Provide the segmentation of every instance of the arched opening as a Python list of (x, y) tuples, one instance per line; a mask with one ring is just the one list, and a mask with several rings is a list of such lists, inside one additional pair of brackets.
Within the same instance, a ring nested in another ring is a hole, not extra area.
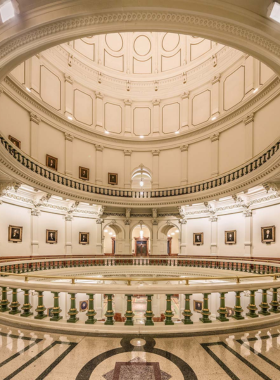
[(180, 252), (180, 231), (177, 226), (176, 226), (172, 224), (167, 224), (162, 227), (161, 232), (163, 238), (166, 239), (166, 251), (169, 256), (173, 255), (177, 256)]
[(117, 235), (114, 229), (110, 226), (106, 226), (103, 231), (103, 246), (104, 254), (109, 256), (110, 255), (115, 255), (116, 247), (116, 237)]
[(150, 255), (150, 231), (148, 227), (141, 223), (137, 225), (136, 225), (132, 231), (131, 239), (132, 241), (132, 254), (135, 256), (142, 257), (146, 257)]
[(149, 169), (145, 168), (143, 164), (142, 164), (132, 172), (131, 181), (131, 188), (138, 189), (151, 189), (152, 187), (152, 175)]

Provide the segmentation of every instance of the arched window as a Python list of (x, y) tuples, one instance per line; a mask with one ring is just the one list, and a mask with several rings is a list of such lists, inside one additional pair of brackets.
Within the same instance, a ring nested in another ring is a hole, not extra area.
[(151, 189), (152, 187), (152, 175), (150, 170), (146, 168), (145, 168), (143, 164), (142, 164), (132, 172), (131, 181), (131, 188), (142, 189)]

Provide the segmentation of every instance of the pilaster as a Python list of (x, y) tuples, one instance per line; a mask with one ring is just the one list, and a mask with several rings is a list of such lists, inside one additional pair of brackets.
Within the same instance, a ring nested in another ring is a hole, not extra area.
[(245, 256), (247, 257), (251, 257), (252, 251), (252, 211), (248, 209), (242, 214), (244, 214), (245, 220), (245, 237), (244, 246)]
[(183, 186), (187, 184), (188, 182), (188, 145), (182, 145), (184, 146), (180, 146), (181, 154), (181, 185)]
[(212, 216), (210, 217), (211, 227), (211, 254), (217, 254), (218, 250), (217, 236), (218, 234), (218, 217), (216, 216)]
[(153, 189), (159, 188), (159, 157), (160, 151), (158, 150), (154, 150), (153, 152), (152, 150), (153, 162), (153, 176), (152, 185)]
[(125, 101), (124, 99), (125, 113), (125, 129), (124, 131), (125, 135), (131, 135), (132, 123), (131, 111), (132, 101), (128, 99), (126, 99)]
[(180, 222), (181, 228), (181, 237), (180, 242), (181, 240), (180, 247), (180, 255), (187, 255), (187, 221), (186, 219), (182, 219), (178, 222)]
[(96, 180), (95, 178), (96, 185), (102, 185), (103, 183), (103, 146), (99, 145), (95, 145), (96, 151), (96, 158), (95, 162), (96, 166), (95, 165)]
[(181, 96), (182, 101), (181, 102), (181, 130), (184, 131), (188, 129), (189, 127), (189, 98), (190, 92), (184, 92)]
[(212, 80), (211, 99), (211, 110), (212, 120), (215, 120), (220, 114), (220, 81), (221, 75), (219, 74)]
[(39, 221), (40, 211), (36, 208), (35, 208), (31, 210), (31, 244), (32, 256), (38, 255), (39, 253)]
[(214, 134), (210, 137), (211, 141), (211, 176), (214, 177), (218, 175), (219, 173), (219, 133), (215, 133), (217, 134)]
[(153, 104), (153, 136), (158, 136), (160, 133), (160, 101), (161, 100), (157, 99), (152, 102)]
[(67, 214), (65, 217), (65, 254), (67, 255), (71, 255), (72, 253), (72, 223), (73, 217), (71, 214)]
[(130, 150), (124, 150), (124, 172), (125, 170), (124, 177), (124, 187), (126, 188), (130, 188), (131, 186), (131, 176), (130, 178), (131, 170), (131, 155), (132, 151)]
[(254, 124), (254, 115), (253, 113), (249, 115), (243, 120), (245, 127), (245, 161), (250, 160), (253, 156), (254, 155), (253, 148), (253, 144)]
[(73, 87), (73, 81), (70, 75), (64, 74), (64, 112), (66, 117), (70, 120), (74, 119), (73, 118), (73, 103), (74, 105), (73, 98), (73, 92), (74, 94)]
[(152, 224), (152, 229), (153, 235), (152, 233), (151, 255), (158, 255), (160, 254), (159, 250), (158, 237), (157, 235), (158, 231), (158, 221), (155, 219), (153, 219)]
[(102, 250), (102, 225), (104, 221), (103, 219), (99, 218), (100, 219), (96, 219), (96, 243), (95, 254), (97, 255), (101, 255), (103, 253)]
[(103, 95), (99, 92), (98, 92), (95, 94), (96, 98), (96, 130), (102, 132), (104, 131), (104, 121), (103, 102)]
[(73, 174), (73, 142), (74, 138), (71, 134), (67, 133), (65, 133), (65, 174), (69, 176), (72, 176)]
[(256, 87), (255, 83), (256, 81), (256, 73), (254, 59), (252, 56), (247, 56), (245, 62), (245, 94), (248, 95), (252, 94)]
[(30, 153), (31, 157), (38, 161), (38, 147), (39, 129), (39, 125), (41, 121), (41, 119), (35, 114), (31, 112), (30, 113)]

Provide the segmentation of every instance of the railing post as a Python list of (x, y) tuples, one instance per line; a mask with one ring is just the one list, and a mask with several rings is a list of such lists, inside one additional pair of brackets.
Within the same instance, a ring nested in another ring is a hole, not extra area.
[(76, 323), (79, 319), (79, 318), (75, 316), (79, 313), (78, 312), (76, 308), (76, 294), (74, 293), (68, 293), (70, 296), (70, 309), (68, 313), (68, 314), (70, 317), (67, 321), (67, 323)]
[(112, 299), (113, 295), (111, 294), (106, 294), (107, 298), (107, 310), (105, 315), (106, 317), (105, 325), (114, 325), (114, 313), (112, 309)]
[(256, 290), (250, 290), (250, 303), (248, 307), (247, 308), (249, 311), (246, 315), (252, 318), (255, 318), (260, 316), (255, 312), (258, 310), (255, 304), (255, 294)]
[(134, 321), (133, 320), (134, 314), (132, 310), (132, 295), (130, 295), (126, 294), (127, 300), (127, 310), (125, 314), (126, 320), (124, 324), (127, 325), (132, 326), (134, 325)]
[(221, 292), (220, 295), (220, 308), (216, 311), (219, 313), (219, 317), (217, 317), (217, 321), (218, 320), (222, 322), (228, 321), (230, 320), (226, 317), (227, 313), (227, 310), (225, 306), (225, 294), (228, 294), (225, 292)]
[(43, 312), (46, 310), (46, 309), (44, 305), (43, 304), (43, 291), (38, 291), (38, 305), (35, 311), (37, 312), (37, 315), (33, 318), (38, 319), (42, 319), (48, 316)]
[(174, 313), (172, 312), (171, 305), (171, 294), (166, 294), (166, 311), (164, 315), (165, 315), (165, 325), (174, 325), (174, 321), (173, 323), (172, 318), (174, 315)]
[(22, 317), (28, 317), (32, 315), (33, 315), (33, 313), (29, 311), (32, 307), (29, 300), (29, 290), (26, 290), (22, 289), (24, 292), (24, 303), (21, 309), (24, 311), (19, 315)]
[(145, 314), (144, 315), (146, 318), (145, 322), (145, 326), (152, 326), (154, 325), (153, 318), (154, 315), (152, 311), (152, 299), (153, 295), (146, 295), (147, 297), (147, 309)]
[(240, 302), (241, 296), (241, 291), (236, 291), (236, 301), (234, 309), (234, 315), (232, 317), (237, 320), (241, 320), (245, 318), (242, 315), (243, 310), (241, 306), (241, 300)]
[(262, 303), (259, 305), (261, 309), (262, 310), (258, 312), (258, 314), (265, 315), (270, 315), (270, 312), (268, 311), (269, 307), (269, 304), (267, 302), (267, 289), (263, 289), (262, 292)]
[(200, 319), (201, 322), (206, 323), (212, 323), (212, 322), (209, 317), (210, 313), (211, 314), (208, 308), (208, 297), (210, 293), (204, 293), (203, 296), (203, 306), (202, 313), (201, 311), (202, 317)]
[(88, 310), (86, 314), (88, 318), (85, 322), (85, 324), (92, 324), (96, 323), (97, 319), (94, 318), (96, 314), (95, 310), (94, 309), (94, 294), (87, 294), (89, 297), (89, 305)]
[(5, 312), (10, 310), (9, 306), (8, 308), (9, 302), (7, 298), (7, 287), (2, 287), (2, 298), (0, 304), (0, 312)]
[(20, 309), (19, 311), (18, 308), (20, 305), (19, 301), (18, 303), (17, 294), (17, 290), (18, 289), (14, 288), (12, 290), (12, 301), (10, 305), (11, 307), (11, 311), (9, 311), (9, 314), (13, 315), (18, 314), (20, 313)]
[(51, 321), (58, 321), (62, 319), (62, 316), (59, 315), (61, 312), (62, 311), (59, 306), (59, 292), (52, 292), (54, 295), (54, 303), (53, 312), (52, 310), (53, 317), (50, 318)]
[(193, 324), (193, 321), (191, 319), (192, 314), (190, 308), (190, 298), (191, 294), (185, 294), (185, 308), (182, 314), (185, 317), (182, 320), (183, 323), (186, 324)]
[(273, 288), (272, 302), (270, 303), (271, 307), (269, 310), (270, 312), (275, 313), (280, 313), (279, 307), (279, 303), (277, 297), (278, 293), (277, 288)]

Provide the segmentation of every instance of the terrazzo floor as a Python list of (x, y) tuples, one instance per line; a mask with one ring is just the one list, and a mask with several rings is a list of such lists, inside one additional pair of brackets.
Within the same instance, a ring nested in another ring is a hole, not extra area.
[(272, 380), (280, 380), (280, 323), (279, 326), (243, 333), (202, 336), (153, 338), (152, 336), (131, 337), (99, 337), (81, 336), (47, 333), (27, 330), (0, 325), (0, 380), (37, 380), (41, 379), (54, 380), (174, 380), (257, 380), (261, 379)]

